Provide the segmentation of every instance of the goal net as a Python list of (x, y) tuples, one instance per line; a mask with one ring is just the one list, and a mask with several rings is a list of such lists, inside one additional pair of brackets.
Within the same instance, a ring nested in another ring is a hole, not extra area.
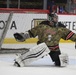
[[(2, 48), (2, 45), (7, 33), (7, 32), (9, 29), (10, 24), (12, 20), (13, 14), (13, 12), (7, 13), (8, 14), (1, 12), (0, 15), (2, 15), (4, 16), (0, 16), (0, 52), (1, 54), (6, 53), (18, 53), (25, 52), (25, 49), (27, 53), (28, 49), (26, 48)], [(3, 22), (6, 21), (6, 23)], [(12, 35), (13, 35), (13, 34), (12, 33)]]

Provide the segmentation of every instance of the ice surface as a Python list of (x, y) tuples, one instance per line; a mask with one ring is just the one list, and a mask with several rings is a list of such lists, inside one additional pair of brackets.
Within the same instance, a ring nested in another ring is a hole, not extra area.
[[(62, 43), (61, 42), (60, 47), (62, 53), (67, 53), (69, 57), (69, 64), (65, 67), (56, 67), (52, 64), (54, 64), (50, 58), (49, 55), (43, 58), (36, 61), (25, 67), (17, 67), (13, 66), (14, 60), (14, 58), (17, 56), (14, 54), (0, 54), (0, 75), (76, 75), (76, 50), (74, 46), (74, 43), (67, 43), (69, 44), (65, 43)], [(31, 45), (30, 46), (30, 47), (34, 46), (33, 44)], [(25, 45), (25, 48), (27, 46), (28, 48), (29, 46)], [(5, 46), (4, 44), (4, 47), (9, 46), (7, 45)], [(11, 46), (13, 47), (16, 45)], [(18, 47), (17, 44), (16, 46)], [(11, 47), (10, 45), (9, 47)], [(21, 47), (23, 47), (22, 45)]]

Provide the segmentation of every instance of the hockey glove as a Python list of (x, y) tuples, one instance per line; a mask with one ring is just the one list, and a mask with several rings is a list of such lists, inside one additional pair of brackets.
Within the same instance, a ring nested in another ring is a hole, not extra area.
[(16, 40), (17, 41), (22, 42), (29, 38), (30, 38), (30, 37), (29, 33), (15, 33), (14, 36)]

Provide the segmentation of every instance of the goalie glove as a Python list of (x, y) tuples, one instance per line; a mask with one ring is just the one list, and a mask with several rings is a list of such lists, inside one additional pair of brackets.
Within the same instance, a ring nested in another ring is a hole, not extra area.
[(29, 38), (30, 38), (30, 36), (28, 32), (24, 33), (15, 33), (14, 35), (14, 39), (15, 37), (16, 41), (22, 42)]

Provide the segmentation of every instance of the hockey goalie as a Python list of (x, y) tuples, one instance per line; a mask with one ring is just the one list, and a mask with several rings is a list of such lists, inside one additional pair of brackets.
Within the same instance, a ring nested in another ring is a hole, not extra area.
[(59, 47), (59, 42), (62, 37), (64, 40), (68, 40), (69, 39), (73, 41), (76, 41), (76, 36), (73, 32), (69, 30), (60, 22), (58, 22), (58, 17), (56, 13), (53, 13), (48, 15), (48, 20), (44, 21), (43, 21), (37, 26), (31, 29), (26, 32), (22, 33), (14, 33), (14, 36), (17, 41), (22, 42), (27, 40), (25, 39), (34, 38), (37, 36), (38, 36), (38, 40), (40, 41), (37, 42), (37, 46), (30, 49), (29, 50), (28, 52), (21, 54), (17, 59), (16, 57), (14, 65), (16, 66), (23, 67), (31, 63), (32, 62), (37, 60), (47, 55), (48, 54), (49, 54), (52, 60), (55, 64), (55, 66), (60, 66), (58, 67), (62, 66), (66, 66), (68, 63), (68, 55), (66, 54), (62, 54)]

